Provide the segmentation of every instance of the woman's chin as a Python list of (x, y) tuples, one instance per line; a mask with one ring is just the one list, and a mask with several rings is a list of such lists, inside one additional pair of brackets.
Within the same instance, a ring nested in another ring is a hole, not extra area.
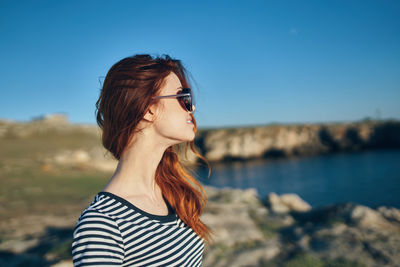
[(188, 137), (186, 141), (189, 142), (193, 141), (195, 138), (195, 132), (192, 130), (188, 135)]
[(193, 132), (191, 133), (185, 134), (185, 136), (181, 136), (173, 138), (175, 140), (174, 144), (178, 144), (182, 143), (189, 142), (193, 141), (195, 138), (195, 133)]
[(186, 142), (190, 142), (194, 140), (195, 139), (195, 135), (194, 130), (192, 133), (187, 135), (187, 139), (186, 137), (185, 140)]

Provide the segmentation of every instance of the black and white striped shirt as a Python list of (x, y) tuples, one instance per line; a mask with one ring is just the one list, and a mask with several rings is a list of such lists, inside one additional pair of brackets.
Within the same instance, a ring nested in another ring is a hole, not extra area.
[(102, 192), (97, 194), (91, 204), (82, 213), (78, 220), (73, 233), (72, 253), (74, 266), (175, 266), (201, 266), (204, 247), (204, 239), (199, 236), (177, 216), (176, 212), (164, 197), (170, 214), (163, 216), (150, 214), (138, 208), (128, 201), (109, 192)]

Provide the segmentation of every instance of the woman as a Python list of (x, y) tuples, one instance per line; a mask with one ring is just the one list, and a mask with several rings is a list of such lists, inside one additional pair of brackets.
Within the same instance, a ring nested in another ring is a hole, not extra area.
[(96, 104), (97, 112), (97, 122), (102, 130), (102, 144), (119, 161), (117, 168), (107, 184), (94, 198), (91, 204), (82, 213), (74, 229), (72, 248), (74, 266), (97, 266), (101, 265), (132, 266), (201, 266), (204, 247), (204, 241), (210, 242), (212, 232), (199, 218), (206, 205), (206, 194), (200, 183), (185, 170), (179, 161), (177, 145), (186, 142), (186, 149), (190, 147), (197, 156), (205, 160), (194, 148), (193, 142), (196, 131), (196, 124), (193, 114), (195, 107), (192, 102), (193, 98), (186, 75), (186, 71), (179, 60), (172, 59), (168, 56), (154, 58), (144, 54), (125, 58), (113, 65), (106, 76), (100, 96)]

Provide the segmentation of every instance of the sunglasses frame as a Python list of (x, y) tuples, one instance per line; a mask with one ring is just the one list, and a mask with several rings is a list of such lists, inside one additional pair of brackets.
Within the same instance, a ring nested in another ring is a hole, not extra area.
[[(191, 88), (182, 88), (182, 93), (177, 94), (173, 95), (157, 96), (153, 97), (153, 99), (173, 98), (177, 98), (180, 104), (185, 110), (189, 112), (193, 112), (193, 104), (194, 104), (192, 92)], [(190, 108), (189, 110), (184, 101), (185, 100), (180, 100), (180, 98), (186, 97), (184, 96), (189, 96), (190, 98)], [(185, 93), (184, 92), (184, 91), (189, 91)]]

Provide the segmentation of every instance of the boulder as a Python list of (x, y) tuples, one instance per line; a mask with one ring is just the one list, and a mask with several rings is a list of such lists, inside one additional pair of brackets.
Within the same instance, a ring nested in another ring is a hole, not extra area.
[(297, 194), (283, 194), (279, 196), (275, 193), (270, 193), (266, 202), (266, 203), (273, 212), (278, 213), (287, 213), (291, 211), (301, 212), (305, 212), (311, 210), (311, 206), (306, 202), (300, 198)]
[(372, 228), (379, 229), (384, 231), (389, 229), (393, 229), (393, 226), (377, 211), (365, 206), (359, 205), (357, 205), (353, 207), (353, 208), (350, 212), (349, 216), (352, 222), (356, 224), (357, 226), (365, 228)]
[(378, 208), (378, 212), (386, 219), (393, 222), (398, 223), (400, 224), (400, 210), (397, 209), (393, 207), (389, 208), (384, 206), (382, 206)]

